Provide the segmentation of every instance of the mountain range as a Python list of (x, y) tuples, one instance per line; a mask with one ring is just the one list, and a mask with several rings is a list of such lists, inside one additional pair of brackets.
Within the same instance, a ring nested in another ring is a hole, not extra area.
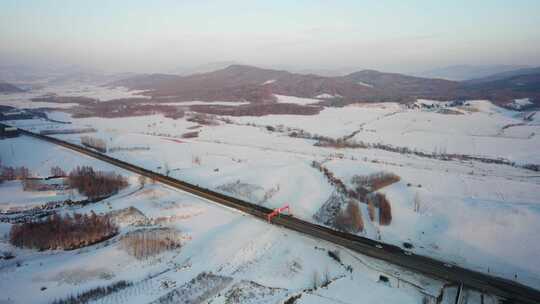
[(489, 99), (496, 103), (503, 104), (518, 98), (529, 98), (534, 102), (540, 101), (540, 69), (525, 69), (501, 73), (478, 79), (467, 81), (456, 81), (433, 78), (418, 77), (395, 73), (387, 73), (371, 70), (364, 70), (343, 76), (333, 77), (294, 73), (282, 70), (265, 69), (246, 65), (231, 65), (226, 68), (215, 71), (185, 76), (161, 74), (140, 75), (110, 83), (109, 86), (124, 86), (131, 89), (146, 90), (146, 94), (157, 100), (188, 101), (192, 100), (215, 101), (235, 101), (244, 100), (257, 103), (275, 100), (274, 94), (321, 99), (323, 104), (340, 105), (358, 102), (411, 102), (419, 98), (439, 100), (474, 99)]

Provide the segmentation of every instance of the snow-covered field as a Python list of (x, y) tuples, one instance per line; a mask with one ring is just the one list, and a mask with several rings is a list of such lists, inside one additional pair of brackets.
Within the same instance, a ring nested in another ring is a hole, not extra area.
[[(414, 245), (412, 251), (540, 288), (540, 263), (536, 256), (540, 250), (537, 233), (540, 229), (540, 176), (537, 172), (507, 165), (473, 161), (443, 160), (393, 152), (372, 148), (353, 148), (341, 149), (314, 146), (316, 140), (288, 136), (288, 130), (302, 130), (309, 133), (334, 138), (346, 138), (353, 142), (378, 143), (430, 153), (468, 155), (495, 159), (502, 158), (521, 164), (540, 164), (540, 115), (502, 109), (486, 101), (469, 101), (465, 105), (448, 107), (449, 103), (419, 100), (419, 108), (410, 108), (394, 103), (353, 105), (342, 108), (327, 108), (314, 116), (272, 115), (257, 117), (226, 117), (229, 123), (222, 121), (217, 125), (199, 125), (184, 118), (174, 120), (158, 115), (109, 119), (101, 118), (74, 119), (62, 112), (49, 112), (50, 118), (73, 123), (65, 125), (42, 120), (22, 120), (9, 123), (34, 131), (65, 128), (90, 127), (98, 130), (89, 136), (103, 138), (109, 148), (134, 148), (108, 153), (114, 157), (205, 187), (270, 207), (290, 205), (294, 216), (315, 222), (314, 215), (336, 191), (321, 172), (312, 166), (313, 161), (319, 162), (352, 189), (352, 176), (386, 171), (400, 176), (400, 181), (378, 191), (387, 195), (392, 207), (392, 223), (385, 227), (368, 218), (367, 204), (359, 204), (366, 229), (358, 234), (401, 246), (405, 241)], [(305, 279), (286, 279), (280, 275), (278, 264), (284, 261), (276, 256), (306, 255), (317, 264), (320, 258), (306, 253), (311, 246), (291, 245), (298, 240), (286, 241), (292, 234), (214, 207), (204, 207), (220, 214), (203, 221), (191, 221), (189, 226), (182, 226), (182, 231), (199, 231), (211, 241), (210, 249), (228, 245), (236, 249), (224, 250), (224, 260), (208, 255), (216, 254), (199, 243), (197, 248), (208, 261), (209, 269), (220, 269), (219, 276), (236, 278), (229, 286), (241, 283), (237, 279), (254, 281), (272, 289), (258, 288), (274, 296), (301, 289), (313, 269), (303, 264)], [(322, 290), (302, 296), (296, 303), (353, 303), (356, 295), (339, 292), (360, 285), (375, 290), (387, 288), (353, 273), (353, 279), (346, 277), (331, 284), (328, 291)], [(19, 165), (30, 161), (35, 170), (47, 170), (48, 161), (43, 165), (26, 155), (34, 152), (26, 138), (0, 141), (2, 161)], [(245, 250), (243, 246), (254, 246), (256, 252), (245, 253), (261, 268), (244, 278), (236, 268), (247, 260), (234, 263), (233, 252)], [(135, 206), (148, 216), (159, 216), (159, 209), (144, 209), (148, 202), (139, 202), (134, 194), (111, 206)], [(319, 100), (278, 96), (279, 101), (308, 104)], [(253, 245), (228, 243), (230, 239), (248, 239), (256, 235), (260, 238)], [(200, 268), (176, 281), (178, 288), (204, 270)], [(54, 135), (80, 145), (80, 135)], [(266, 246), (276, 247), (275, 257), (260, 253)], [(171, 190), (151, 185), (166, 198)], [(196, 138), (182, 138), (183, 133), (199, 131)], [(57, 159), (59, 153), (45, 152), (45, 159)], [(380, 303), (392, 303), (394, 295), (390, 292), (389, 299)], [(144, 299), (154, 299), (166, 292), (161, 292)], [(10, 152), (11, 146), (21, 153)], [(220, 237), (212, 237), (218, 230)], [(267, 272), (274, 275), (260, 275)]]
[(24, 191), (20, 181), (5, 181), (0, 188), (0, 197), (3, 197), (0, 201), (0, 212), (15, 210), (22, 208), (29, 208), (41, 205), (45, 203), (59, 201), (64, 201), (68, 199), (75, 200), (80, 200), (85, 199), (76, 190), (72, 189), (64, 191), (48, 190), (50, 191)]
[(291, 96), (281, 95), (275, 95), (277, 99), (277, 102), (282, 103), (289, 103), (303, 105), (307, 105), (316, 103), (320, 102), (320, 100), (311, 98), (304, 98)]
[[(119, 245), (123, 234), (143, 227), (131, 225), (126, 216), (119, 236), (105, 242), (76, 250), (40, 252), (13, 248), (4, 238), (0, 240), (0, 252), (10, 251), (15, 257), (8, 260), (0, 260), (0, 302), (5, 303), (47, 303), (122, 280), (130, 282), (129, 287), (97, 299), (91, 303), (149, 303), (163, 297), (169, 297), (189, 303), (186, 299), (207, 299), (214, 303), (281, 303), (291, 297), (300, 295), (301, 303), (357, 303), (358, 299), (365, 299), (372, 303), (421, 303), (424, 298), (431, 300), (439, 293), (443, 283), (404, 270), (373, 259), (361, 256), (327, 243), (311, 239), (213, 204), (162, 185), (149, 183), (141, 188), (130, 185), (129, 189), (101, 202), (64, 211), (83, 213), (93, 211), (99, 214), (135, 207), (149, 222), (180, 231), (183, 241), (182, 247), (141, 261), (131, 256)], [(66, 169), (78, 164), (84, 164), (107, 170), (113, 170), (130, 177), (131, 184), (136, 184), (136, 178), (129, 173), (58, 147), (26, 137), (0, 141), (3, 148), (8, 145), (18, 149), (32, 144), (33, 150), (24, 155), (32, 172), (41, 172), (46, 164), (65, 159), (62, 164)], [(20, 162), (9, 154), (1, 154), (5, 165), (16, 165)], [(2, 223), (0, 227), (2, 234), (9, 232), (10, 224)], [(338, 252), (341, 263), (329, 256), (328, 251)], [(388, 282), (379, 281), (381, 275), (388, 278)]]

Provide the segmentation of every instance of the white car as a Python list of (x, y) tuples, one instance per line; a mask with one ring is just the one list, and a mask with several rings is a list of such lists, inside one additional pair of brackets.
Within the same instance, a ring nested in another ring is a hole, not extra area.
[(444, 263), (443, 265), (448, 268), (452, 268), (453, 266), (453, 265), (448, 263)]

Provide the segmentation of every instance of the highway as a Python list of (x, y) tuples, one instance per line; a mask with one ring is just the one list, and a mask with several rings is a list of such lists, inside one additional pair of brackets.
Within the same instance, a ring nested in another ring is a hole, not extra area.
[[(456, 265), (452, 265), (424, 256), (414, 254), (399, 247), (370, 239), (337, 231), (287, 215), (282, 215), (273, 219), (272, 223), (298, 232), (342, 246), (358, 253), (385, 261), (431, 277), (437, 278), (454, 283), (488, 294), (496, 295), (505, 299), (507, 303), (519, 303), (536, 304), (540, 303), (540, 291), (513, 281), (466, 269)], [(42, 140), (79, 152), (127, 170), (147, 177), (162, 183), (228, 207), (233, 208), (261, 219), (266, 220), (266, 215), (273, 210), (231, 197), (157, 173), (111, 157), (89, 149), (51, 137), (38, 134), (24, 130), (20, 130), (21, 134), (27, 135)]]

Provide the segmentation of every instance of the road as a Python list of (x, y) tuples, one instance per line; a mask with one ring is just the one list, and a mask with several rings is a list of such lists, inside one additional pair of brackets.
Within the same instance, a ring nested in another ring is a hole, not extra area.
[[(466, 269), (456, 265), (449, 265), (443, 262), (424, 256), (414, 254), (399, 247), (359, 236), (341, 232), (287, 215), (283, 215), (272, 219), (273, 223), (298, 232), (342, 246), (358, 253), (386, 261), (422, 274), (458, 284), (462, 284), (466, 287), (488, 294), (492, 294), (506, 299), (508, 303), (519, 303), (536, 304), (540, 303), (540, 291), (513, 281)], [(155, 180), (175, 188), (188, 192), (216, 203), (230, 207), (264, 220), (272, 210), (231, 197), (157, 173), (111, 157), (92, 150), (51, 137), (23, 130), (19, 130), (22, 134), (34, 137), (70, 149)]]

